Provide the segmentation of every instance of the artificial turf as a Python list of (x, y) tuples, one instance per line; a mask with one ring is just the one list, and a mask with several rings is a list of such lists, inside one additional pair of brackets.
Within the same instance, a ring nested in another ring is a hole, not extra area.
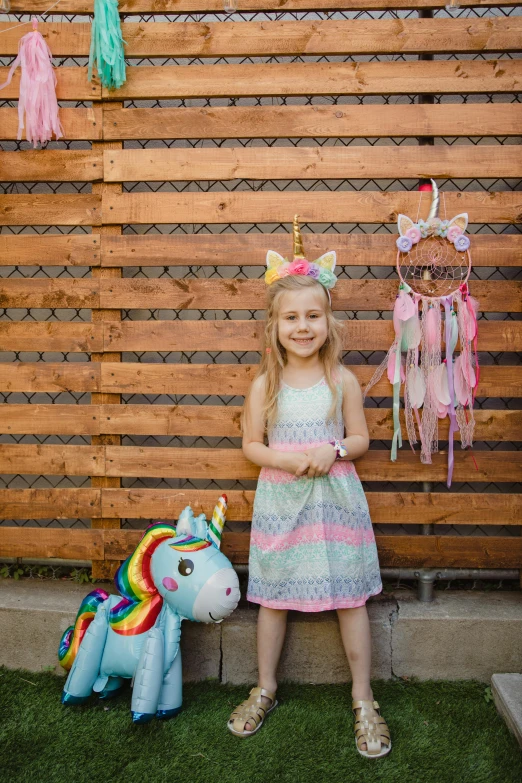
[(0, 775), (6, 783), (197, 783), (419, 783), (513, 783), (522, 781), (522, 753), (494, 707), (484, 684), (474, 681), (372, 681), (372, 688), (392, 733), (392, 752), (386, 757), (374, 761), (360, 757), (355, 749), (349, 686), (281, 685), (278, 692), (280, 704), (257, 735), (243, 740), (230, 735), (225, 725), (231, 710), (248, 695), (248, 688), (226, 686), (210, 681), (185, 686), (183, 711), (172, 721), (133, 726), (130, 716), (130, 692), (127, 688), (108, 703), (94, 697), (83, 707), (64, 707), (59, 702), (64, 679), (49, 673), (38, 674), (0, 669)]

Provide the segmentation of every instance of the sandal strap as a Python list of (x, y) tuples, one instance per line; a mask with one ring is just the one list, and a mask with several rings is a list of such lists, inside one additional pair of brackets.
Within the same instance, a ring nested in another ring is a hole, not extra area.
[[(275, 693), (266, 690), (260, 687), (256, 687), (250, 690), (249, 698), (241, 703), (231, 714), (230, 719), (233, 723), (234, 730), (238, 732), (243, 732), (247, 723), (255, 724), (256, 727), (264, 721), (267, 712), (275, 701)], [(271, 699), (271, 705), (267, 706), (262, 703), (262, 696)]]
[[(367, 744), (367, 750), (370, 755), (375, 755), (380, 753), (382, 746), (390, 747), (390, 733), (389, 728), (385, 720), (378, 711), (379, 707), (378, 703), (373, 700), (353, 700), (352, 707), (355, 718), (355, 732), (358, 749), (362, 749), (363, 742)], [(358, 716), (355, 711), (360, 708), (360, 712)]]

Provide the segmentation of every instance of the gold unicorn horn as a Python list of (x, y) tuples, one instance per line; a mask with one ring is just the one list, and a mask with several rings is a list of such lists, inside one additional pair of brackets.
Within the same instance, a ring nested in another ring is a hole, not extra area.
[(295, 214), (293, 222), (293, 252), (294, 260), (297, 258), (305, 258), (303, 243), (298, 220), (299, 215)]

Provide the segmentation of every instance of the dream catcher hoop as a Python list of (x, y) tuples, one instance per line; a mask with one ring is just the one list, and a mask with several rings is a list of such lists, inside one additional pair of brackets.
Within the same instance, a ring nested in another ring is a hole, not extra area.
[[(473, 405), (479, 378), (479, 368), (477, 352), (477, 320), (478, 302), (469, 295), (468, 282), (471, 270), (470, 240), (465, 234), (469, 216), (464, 212), (448, 220), (439, 218), (439, 195), (436, 183), (432, 178), (432, 201), (427, 219), (414, 221), (401, 213), (398, 217), (397, 261), (396, 266), (400, 282), (393, 313), (395, 338), (385, 358), (372, 377), (364, 393), (364, 398), (386, 370), (393, 387), (393, 414), (394, 430), (391, 452), (392, 461), (396, 460), (398, 447), (403, 446), (399, 413), (401, 384), (404, 385), (404, 403), (407, 433), (412, 450), (419, 440), (421, 461), (430, 465), (432, 453), (438, 452), (438, 421), (448, 416), (450, 424), (449, 434), (447, 487), (451, 486), (453, 467), (453, 440), (455, 432), (460, 430), (462, 448), (472, 447), (474, 427)], [(445, 351), (442, 359), (442, 338), (444, 334)], [(460, 355), (453, 356), (460, 341)]]

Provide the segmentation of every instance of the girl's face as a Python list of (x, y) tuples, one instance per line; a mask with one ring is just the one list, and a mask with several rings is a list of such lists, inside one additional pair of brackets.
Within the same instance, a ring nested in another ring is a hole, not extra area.
[(328, 334), (328, 328), (325, 307), (325, 298), (322, 291), (312, 288), (304, 288), (300, 290), (286, 292), (281, 296), (278, 318), (278, 337), (281, 344), (286, 350), (288, 354), (293, 354), (301, 358), (307, 358), (317, 353), (326, 341)]

